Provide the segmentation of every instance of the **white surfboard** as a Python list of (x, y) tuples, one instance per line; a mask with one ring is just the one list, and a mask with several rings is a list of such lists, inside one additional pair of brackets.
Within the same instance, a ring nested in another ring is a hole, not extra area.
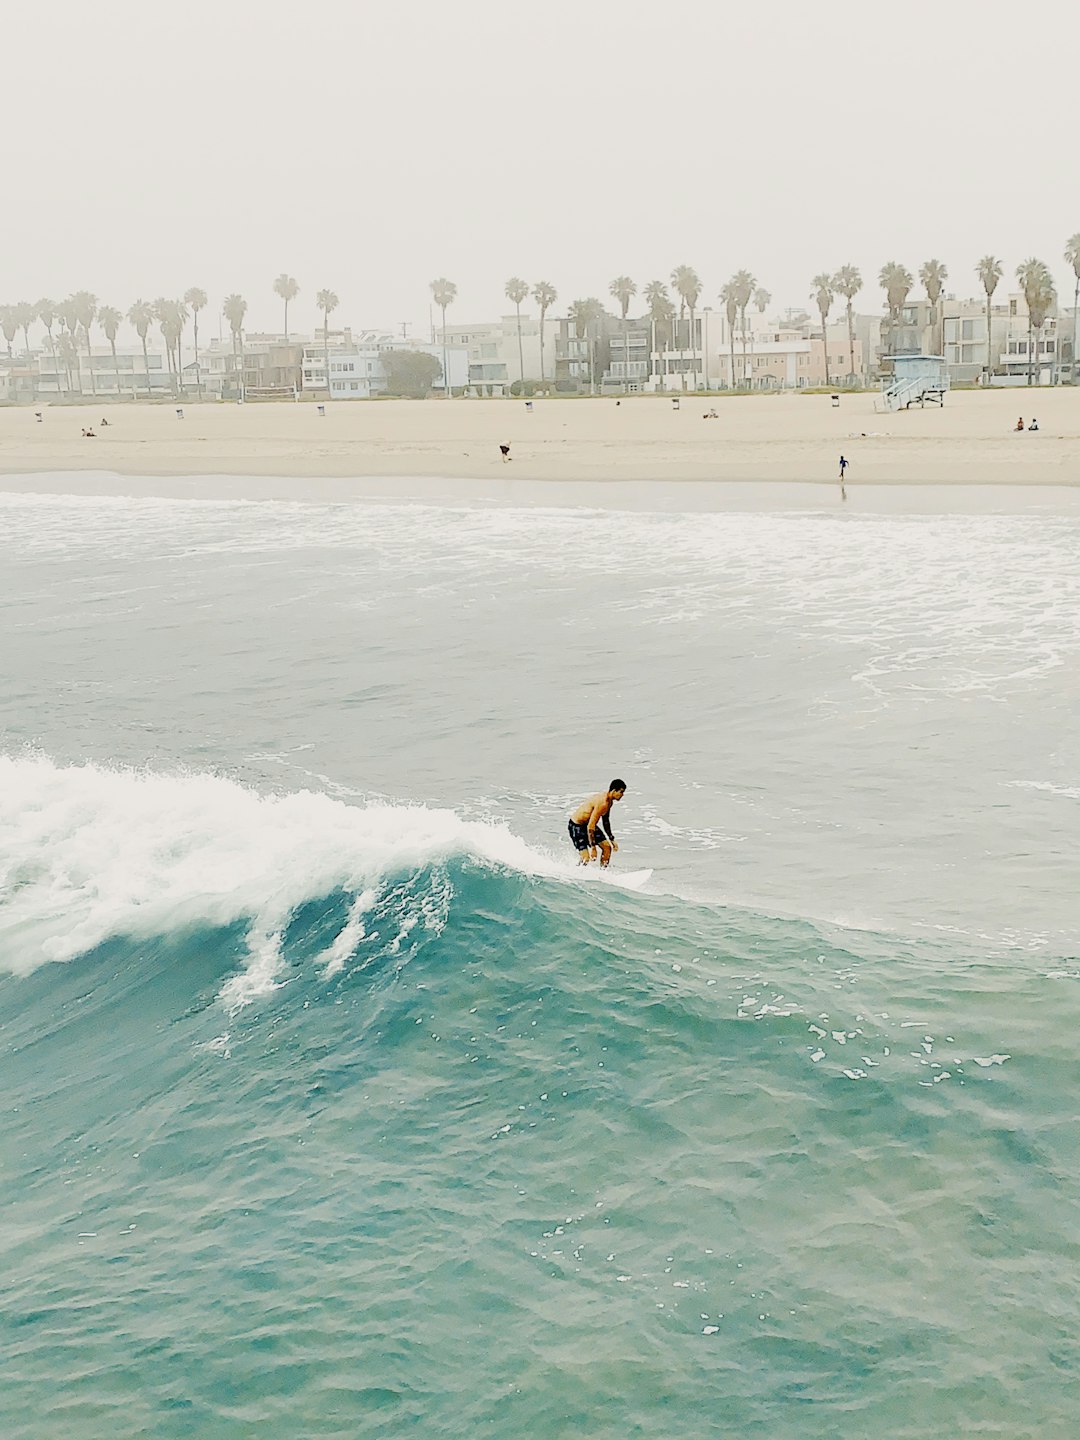
[(604, 882), (624, 889), (639, 890), (649, 881), (653, 874), (653, 869), (622, 872), (591, 865), (585, 868), (585, 873), (592, 878), (598, 878)]

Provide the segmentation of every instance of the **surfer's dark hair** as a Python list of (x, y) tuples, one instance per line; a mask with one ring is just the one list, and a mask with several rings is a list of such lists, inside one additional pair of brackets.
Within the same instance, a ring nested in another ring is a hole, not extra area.
[(617, 778), (612, 780), (609, 786), (609, 791), (617, 791), (622, 792), (627, 789), (626, 782), (621, 779)]

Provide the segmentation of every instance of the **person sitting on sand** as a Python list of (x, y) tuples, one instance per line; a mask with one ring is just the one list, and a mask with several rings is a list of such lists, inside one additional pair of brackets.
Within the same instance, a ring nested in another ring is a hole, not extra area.
[(1015, 428), (1016, 432), (1022, 432), (1025, 428), (1025, 424), (1022, 416), (1018, 418)]
[(1038, 421), (1033, 417), (1028, 427), (1028, 431), (1038, 431), (1039, 429)]
[(108, 422), (107, 418), (103, 417), (100, 422), (100, 427), (107, 427), (110, 422)]
[(96, 438), (96, 433), (92, 429), (84, 428), (82, 431), (83, 438)]
[(599, 844), (601, 868), (608, 868), (612, 854), (619, 849), (612, 832), (610, 813), (613, 802), (623, 799), (627, 788), (624, 780), (616, 778), (611, 781), (607, 791), (590, 796), (572, 812), (568, 824), (570, 840), (579, 855), (579, 863), (584, 866), (596, 857)]

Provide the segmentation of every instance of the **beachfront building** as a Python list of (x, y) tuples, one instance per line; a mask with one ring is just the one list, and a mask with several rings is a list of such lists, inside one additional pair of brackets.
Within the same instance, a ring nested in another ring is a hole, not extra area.
[(198, 367), (192, 353), (183, 366), (184, 389), (186, 393), (201, 393), (204, 398), (235, 400), (243, 394), (246, 398), (287, 398), (299, 392), (305, 343), (302, 337), (291, 338), (288, 342), (278, 335), (253, 332), (244, 335), (242, 347), (234, 346), (232, 337), (214, 339), (200, 347)]
[[(305, 390), (343, 400), (371, 398), (388, 393), (388, 376), (382, 357), (387, 350), (414, 351), (430, 355), (442, 366), (445, 361), (449, 369), (452, 390), (461, 390), (467, 387), (469, 379), (469, 352), (461, 345), (421, 342), (386, 331), (370, 330), (353, 334), (351, 327), (329, 333), (325, 346), (322, 337), (317, 337), (303, 344), (302, 367), (302, 383)], [(438, 394), (445, 388), (441, 373), (434, 381), (432, 388)], [(325, 369), (329, 361), (329, 378)]]
[[(516, 313), (496, 320), (471, 324), (447, 324), (445, 331), (439, 326), (433, 332), (433, 344), (441, 350), (444, 341), (453, 348), (465, 347), (468, 353), (468, 389), (476, 395), (499, 396), (508, 394), (515, 382), (541, 379), (540, 317), (524, 313), (521, 317), (521, 345), (519, 349)], [(544, 323), (543, 367), (547, 381), (553, 380), (559, 321), (547, 316)], [(406, 348), (424, 348), (410, 342)], [(459, 382), (454, 378), (455, 389)]]
[(149, 345), (145, 357), (141, 345), (117, 346), (115, 358), (110, 346), (92, 346), (89, 356), (84, 348), (72, 354), (69, 350), (66, 361), (59, 345), (54, 350), (47, 348), (33, 356), (37, 372), (36, 391), (40, 398), (58, 397), (68, 395), (107, 398), (144, 398), (157, 395), (166, 396), (173, 393), (172, 379), (164, 352)]
[[(828, 345), (828, 367), (825, 362), (825, 347), (820, 334), (807, 333), (805, 327), (789, 330), (760, 331), (748, 338), (745, 357), (743, 353), (741, 334), (736, 340), (733, 369), (730, 347), (710, 357), (710, 376), (715, 387), (760, 390), (818, 388), (844, 383), (851, 372), (851, 348), (846, 326), (829, 327), (826, 333)], [(864, 356), (862, 341), (856, 337), (854, 341), (854, 374), (861, 378), (863, 374)]]

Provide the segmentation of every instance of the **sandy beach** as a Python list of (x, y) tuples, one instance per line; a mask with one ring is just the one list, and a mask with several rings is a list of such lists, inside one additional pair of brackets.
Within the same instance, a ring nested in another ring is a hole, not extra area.
[[(843, 395), (837, 408), (827, 396), (682, 397), (678, 412), (668, 398), (536, 400), (530, 413), (522, 400), (393, 401), (328, 404), (323, 417), (314, 404), (185, 404), (182, 420), (171, 403), (43, 408), (40, 423), (31, 407), (0, 410), (0, 485), (7, 490), (82, 489), (62, 472), (97, 472), (91, 489), (127, 493), (185, 493), (169, 485), (137, 484), (158, 477), (251, 477), (294, 482), (256, 487), (259, 494), (298, 494), (296, 480), (336, 479), (329, 492), (347, 498), (350, 481), (400, 478), (469, 481), (560, 482), (569, 489), (587, 482), (724, 482), (835, 485), (840, 452), (850, 460), (849, 486), (1074, 486), (1080, 483), (1080, 389), (953, 392), (943, 408), (876, 414), (873, 394)], [(1039, 417), (1039, 433), (1014, 433), (1017, 414)], [(512, 462), (503, 464), (499, 444), (510, 443)], [(131, 484), (102, 481), (101, 476), (127, 477)], [(235, 494), (238, 487), (223, 482), (221, 493)], [(97, 438), (83, 438), (81, 430), (93, 426)], [(702, 418), (713, 407), (719, 418)]]

